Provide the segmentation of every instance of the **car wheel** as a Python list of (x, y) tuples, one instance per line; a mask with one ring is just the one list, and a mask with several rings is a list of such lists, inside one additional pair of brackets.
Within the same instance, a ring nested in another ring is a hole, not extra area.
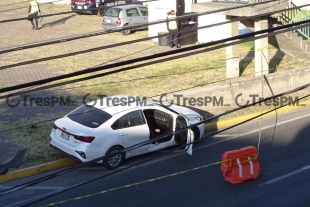
[[(110, 157), (104, 159), (104, 166), (109, 169), (115, 169), (119, 167), (122, 163), (124, 159), (124, 153), (120, 153)], [(124, 149), (119, 146), (115, 146), (111, 148), (110, 148), (106, 154), (107, 155), (114, 154), (118, 152), (123, 150)]]
[(100, 5), (98, 9), (97, 17), (98, 16), (103, 17), (105, 14), (105, 9), (104, 5)]
[[(127, 35), (131, 34), (131, 29), (129, 29), (125, 30), (121, 31), (121, 32), (123, 35)], [(130, 25), (127, 24), (123, 26), (124, 29)]]

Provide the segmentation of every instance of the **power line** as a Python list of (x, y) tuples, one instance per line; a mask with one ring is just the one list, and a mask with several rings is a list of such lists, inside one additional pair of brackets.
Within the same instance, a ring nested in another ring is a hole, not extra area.
[[(25, 183), (0, 192), (0, 196), (2, 196), (16, 191), (36, 184), (51, 179), (80, 168), (88, 165), (116, 155), (120, 153), (125, 153), (129, 151), (133, 150), (151, 143), (165, 138), (171, 136), (184, 132), (192, 128), (201, 124), (204, 124), (225, 115), (256, 105), (270, 100), (274, 100), (279, 97), (287, 95), (310, 87), (310, 84), (307, 84), (296, 88), (276, 95), (266, 98), (261, 99), (255, 102), (229, 110), (225, 112), (207, 119), (183, 128), (179, 130), (167, 133), (159, 136), (151, 140), (145, 141), (126, 148), (116, 153), (97, 158), (90, 161), (79, 164), (68, 169), (61, 170), (57, 172)], [(263, 113), (253, 118), (247, 120), (252, 120), (266, 114), (288, 105), (288, 104), (281, 106), (270, 110), (270, 111)], [(204, 139), (200, 139), (182, 146), (183, 147), (198, 142)], [(310, 96), (310, 94), (298, 99), (299, 100), (303, 99)], [(233, 126), (238, 126), (248, 121), (245, 121)], [(234, 127), (230, 127), (225, 129), (227, 130)]]
[[(262, 30), (255, 32), (250, 33), (236, 36), (208, 43), (205, 43), (184, 48), (181, 48), (177, 50), (172, 51), (168, 51), (147, 56), (124, 61), (118, 63), (114, 63), (98, 67), (91, 68), (67, 74), (54, 77), (32, 82), (4, 88), (0, 89), (0, 93), (2, 93), (38, 85), (49, 83), (54, 81), (86, 74), (99, 71), (104, 70), (110, 69), (114, 67), (118, 67), (149, 60), (176, 54), (179, 53), (195, 50), (206, 47), (211, 46), (229, 41), (231, 41), (245, 38), (250, 37), (249, 39), (245, 40), (236, 41), (234, 42), (213, 47), (212, 49), (218, 49), (222, 47), (226, 47), (229, 45), (239, 44), (243, 42), (246, 42), (250, 40), (260, 39), (266, 37), (271, 36), (285, 32), (308, 26), (309, 20), (299, 22), (285, 25), (273, 28)], [(252, 37), (256, 35), (263, 34), (267, 32), (267, 35), (261, 35), (257, 37)], [(282, 30), (279, 32), (273, 32), (278, 30)], [(204, 50), (208, 52), (208, 49)], [(289, 29), (284, 30), (288, 27)]]
[(118, 69), (115, 70), (89, 76), (67, 81), (53, 84), (47, 86), (43, 86), (31, 89), (26, 89), (21, 92), (17, 92), (13, 94), (0, 96), (0, 99), (6, 98), (10, 96), (22, 95), (23, 94), (33, 92), (40, 90), (57, 87), (59, 86), (66, 85), (74, 83), (92, 79), (97, 78), (116, 73), (122, 72), (133, 69), (141, 67), (147, 66), (158, 63), (166, 62), (172, 60), (199, 54), (218, 49), (225, 47), (229, 45), (238, 44), (252, 40), (251, 39), (247, 40), (238, 41), (228, 44), (224, 45), (220, 45), (210, 48), (205, 49), (198, 51), (194, 51), (190, 53), (181, 54), (177, 56), (167, 57), (163, 58), (165, 59), (154, 60), (150, 62), (143, 63), (136, 65)]
[[(33, 125), (35, 125), (51, 121), (58, 119), (59, 117), (57, 118), (49, 119), (38, 122), (28, 124), (18, 127), (7, 129), (2, 129), (0, 132), (0, 133), (18, 129), (26, 127)], [(57, 87), (57, 84), (45, 86), (38, 88), (34, 88), (30, 90), (24, 90), (19, 93), (18, 94), (20, 95), (24, 94), (25, 93), (30, 93), (35, 92), (39, 90), (42, 90)], [(236, 77), (236, 78), (223, 79), (218, 81), (211, 82), (203, 85), (204, 86), (229, 80), (231, 80), (239, 78), (240, 77)], [(154, 77), (141, 78), (125, 81), (120, 81), (123, 82), (127, 82), (137, 80), (152, 78), (160, 77), (162, 76), (152, 76)], [(198, 86), (194, 86), (192, 87), (191, 87), (180, 90), (166, 92), (166, 94), (168, 93), (172, 93), (179, 92), (183, 90), (195, 88)], [(216, 69), (218, 68), (215, 68), (211, 69), (205, 69), (186, 72), (184, 73), (191, 73), (199, 71)], [(69, 89), (72, 89), (91, 86), (94, 84), (90, 85), (88, 85), (70, 88)], [(161, 94), (158, 94), (151, 96), (145, 98), (151, 98), (153, 97), (163, 95)], [(249, 76), (254, 75), (261, 72), (256, 72), (246, 75)], [(161, 63), (162, 61), (163, 60), (158, 60), (156, 63)], [(172, 57), (168, 59), (171, 60), (175, 58), (176, 57)], [(178, 74), (167, 74), (170, 75), (180, 75)], [(155, 64), (155, 62), (156, 61), (152, 62), (151, 63), (151, 64)], [(271, 68), (269, 68), (269, 71), (273, 69)], [(103, 75), (102, 73), (100, 77), (104, 76)], [(111, 82), (114, 83), (120, 83), (118, 82)], [(71, 83), (66, 83), (66, 85), (70, 84)], [(109, 84), (107, 83), (101, 83), (104, 84)], [(188, 54), (184, 55), (187, 56), (188, 56)], [(149, 63), (145, 64), (148, 65), (149, 65)], [(64, 90), (65, 89), (60, 89), (60, 90)], [(60, 86), (62, 85), (64, 84), (60, 84)], [(94, 85), (98, 85), (100, 84), (96, 84)], [(17, 94), (13, 94), (16, 96)], [(66, 90), (68, 90), (68, 89), (67, 87)], [(141, 67), (143, 66), (138, 66)], [(9, 98), (8, 96), (7, 99)]]
[[(128, 29), (133, 29), (151, 25), (162, 23), (166, 22), (166, 20), (160, 20), (156, 21), (150, 22), (146, 24), (140, 24), (137, 26), (130, 26), (126, 28), (116, 29), (117, 30), (103, 31), (102, 30), (76, 35), (70, 36), (62, 38), (55, 39), (39, 42), (32, 43), (28, 44), (20, 45), (12, 47), (3, 48), (0, 50), (0, 54), (26, 49), (43, 46), (47, 45), (60, 43), (80, 39), (92, 37), (111, 33), (118, 32)], [(198, 28), (198, 29), (207, 28), (214, 27), (212, 26), (217, 26), (233, 22), (238, 21), (269, 15), (279, 12), (293, 10), (293, 8), (288, 8), (290, 9), (275, 10), (277, 11), (262, 14), (249, 17), (238, 17), (231, 20), (213, 24), (205, 26), (199, 27)], [(215, 10), (213, 11), (198, 13), (194, 15), (188, 15), (178, 16), (178, 19), (182, 19), (194, 17), (204, 15), (220, 12), (219, 10)], [(159, 35), (157, 36), (149, 37), (136, 40), (138, 42), (160, 37), (164, 36), (166, 35)], [(180, 31), (181, 33), (191, 31), (196, 31), (196, 27), (195, 29), (190, 29), (182, 31)], [(235, 7), (230, 7), (225, 9), (225, 11), (233, 9), (235, 9)], [(127, 43), (125, 42), (124, 44), (128, 44), (135, 43), (134, 41), (128, 41)], [(306, 4), (308, 5), (304, 5), (297, 7), (300, 8), (307, 6), (310, 6), (310, 4)]]
[(24, 1), (15, 3), (7, 4), (1, 4), (0, 7), (8, 6), (13, 5), (24, 3), (29, 3), (29, 1)]
[[(92, 79), (97, 77), (101, 77), (106, 75), (119, 72), (130, 69), (133, 69), (137, 67), (140, 67), (149, 65), (150, 63), (149, 63), (145, 63), (137, 66), (133, 66), (114, 71), (111, 73), (107, 73), (95, 75), (96, 77), (93, 76), (80, 79), (71, 81), (65, 83), (66, 85), (74, 82), (78, 82), (84, 80)], [(63, 83), (59, 83), (57, 84), (51, 85), (38, 88), (20, 92), (22, 93), (17, 93), (20, 94), (29, 93), (34, 91), (46, 89), (55, 87), (59, 85), (63, 85)], [(152, 64), (156, 63), (160, 63), (164, 61), (175, 59), (176, 57), (171, 57), (164, 60), (163, 59), (154, 61), (152, 62), (151, 63)], [(10, 131), (15, 129), (22, 128), (27, 126), (29, 125), (26, 125), (21, 127), (10, 129), (8, 129), (0, 131), (1, 132)], [(51, 119), (47, 120), (41, 121), (37, 123), (31, 123), (34, 124), (39, 124), (43, 122), (46, 122), (51, 121), (56, 119)], [(188, 56), (191, 54), (183, 54), (177, 57), (178, 58), (180, 58), (180, 56)], [(200, 51), (195, 53), (196, 54), (206, 52), (204, 51)], [(9, 97), (4, 96), (0, 98), (6, 97), (8, 99)], [(211, 51), (214, 48), (210, 48)], [(30, 123), (29, 127), (31, 125)], [(252, 73), (255, 74), (257, 73)], [(207, 83), (206, 85), (208, 85)], [(193, 86), (192, 88), (194, 88)], [(176, 92), (175, 90), (174, 92)], [(153, 95), (152, 97), (154, 97)], [(150, 96), (149, 98), (151, 98)]]
[[(279, 0), (269, 0), (267, 1), (252, 3), (240, 6), (236, 6), (223, 9), (218, 9), (218, 12), (226, 11), (234, 9), (236, 9), (253, 6), (267, 3), (276, 2)], [(212, 14), (208, 12), (202, 12), (194, 15), (185, 15), (177, 18), (179, 19), (183, 19), (183, 17), (187, 16), (187, 18), (209, 14)], [(2, 23), (12, 22), (16, 21), (27, 20), (27, 16), (26, 18), (20, 18), (4, 20), (0, 21), (0, 25)], [(72, 13), (76, 13), (72, 11), (68, 11), (70, 12), (64, 12), (53, 14), (42, 15), (42, 17), (46, 17), (65, 14)], [(162, 21), (157, 23), (162, 23), (166, 22), (166, 18), (165, 20), (160, 20), (158, 21)], [(146, 2), (159, 1), (157, 0), (150, 0), (148, 1), (144, 1)], [(87, 10), (79, 10), (82, 12), (86, 11), (90, 11), (91, 9)], [(134, 27), (132, 28), (138, 28), (142, 26), (141, 24), (140, 26)], [(143, 24), (143, 26), (146, 26), (148, 24)], [(212, 11), (211, 11), (211, 12), (215, 13)], [(156, 20), (155, 22), (157, 22)]]
[[(20, 9), (28, 8), (30, 6), (23, 6), (25, 7), (20, 7), (12, 9), (6, 10), (0, 10), (0, 13), (4, 12), (17, 10)], [(17, 4), (25, 3), (28, 2), (28, 3), (31, 1), (23, 1), (25, 2), (13, 3), (14, 4), (1, 5), (1, 7), (6, 6)], [(40, 5), (47, 4), (55, 2), (64, 1), (62, 0), (57, 0), (55, 1), (40, 3)]]
[[(241, 125), (258, 118), (263, 116), (264, 115), (281, 108), (286, 106), (289, 104), (282, 106), (281, 106), (268, 111), (239, 123), (221, 130), (219, 130), (216, 132), (214, 132), (203, 138), (181, 146), (179, 146), (164, 153), (155, 157), (146, 160), (119, 170), (92, 179), (67, 188), (56, 192), (39, 199), (36, 200), (23, 205), (22, 206), (22, 207), (26, 207), (32, 205), (36, 203), (52, 197), (54, 196), (68, 191), (84, 185), (95, 181), (100, 179), (105, 178), (118, 173), (121, 172), (128, 170), (132, 168), (143, 164), (151, 161), (160, 157), (165, 156), (169, 154), (185, 147), (189, 145), (214, 136), (218, 134)], [(310, 96), (310, 94), (308, 95), (300, 98), (297, 100), (301, 100), (303, 99)], [(218, 164), (216, 163), (212, 163), (208, 165), (210, 166), (213, 164)]]
[(28, 92), (29, 92), (29, 91), (28, 90)]
[[(53, 121), (59, 118), (61, 117), (59, 117), (57, 118), (50, 119), (44, 120), (39, 121), (41, 122), (36, 122), (28, 124), (18, 127), (6, 129), (2, 129), (0, 132), (1, 133), (5, 132), (19, 129), (33, 125), (41, 124), (47, 122)], [(217, 83), (224, 81), (235, 79), (238, 79), (236, 78), (232, 78), (228, 79), (225, 79), (217, 81), (216, 81), (202, 85), (204, 86), (212, 84)], [(187, 88), (180, 90), (173, 91), (167, 92), (166, 91), (166, 95), (168, 93), (173, 93), (182, 91), (188, 89), (196, 88), (198, 86), (194, 86), (192, 87)], [(36, 89), (42, 90), (50, 88), (57, 87), (56, 85), (48, 85), (50, 86), (46, 86), (46, 88), (42, 87), (43, 88), (38, 88)], [(26, 93), (26, 92), (29, 93), (37, 91), (38, 90), (33, 89), (33, 91), (22, 91), (23, 92), (22, 94)], [(162, 95), (163, 94), (158, 94), (151, 96), (145, 98), (151, 98)], [(247, 76), (254, 75), (261, 72), (255, 72), (253, 73), (247, 75)], [(66, 85), (69, 84), (71, 83), (66, 83)], [(194, 72), (198, 72), (196, 71), (191, 71)], [(179, 75), (177, 74), (172, 74), (175, 75)], [(86, 87), (85, 86), (81, 86), (84, 87)], [(86, 103), (81, 103), (84, 104)], [(85, 85), (87, 86), (89, 85)], [(7, 98), (9, 98), (8, 96)]]
[[(200, 28), (204, 28), (211, 27), (216, 25), (225, 24), (231, 22), (233, 22), (237, 20), (248, 19), (248, 17), (240, 17), (240, 18), (238, 17), (231, 21), (224, 22), (211, 25), (208, 25)], [(286, 11), (286, 9), (281, 10), (275, 11), (275, 12)], [(260, 16), (262, 15), (255, 15), (257, 16), (253, 16), (250, 18), (254, 18)], [(274, 14), (274, 12), (270, 12), (271, 13), (265, 13), (264, 15), (270, 14)], [(114, 47), (118, 45), (113, 44), (115, 45), (111, 45), (109, 46), (114, 46)], [(301, 7), (308, 6), (306, 5), (302, 5), (304, 6), (299, 6)], [(130, 54), (126, 56), (132, 55), (133, 54)], [(128, 41), (127, 44), (129, 44)], [(154, 36), (157, 37), (159, 36)], [(180, 37), (183, 38), (185, 37)], [(186, 31), (188, 31), (187, 29)], [(195, 30), (196, 32), (196, 29)]]
[[(76, 13), (76, 11), (69, 11), (65, 12), (62, 12), (50, 14), (43, 15), (40, 17), (47, 17), (60, 15), (67, 14)], [(2, 23), (12, 22), (16, 21), (27, 20), (27, 18), (14, 18), (16, 19), (12, 19), (4, 20), (0, 21), (0, 25)], [(80, 9), (79, 12), (81, 13), (89, 11), (98, 10), (98, 8), (91, 8), (89, 9)], [(104, 8), (108, 8), (116, 6), (126, 5), (133, 4), (138, 4), (136, 3), (128, 3), (124, 4), (120, 4), (106, 7)], [(146, 2), (161, 1), (159, 0), (150, 0), (146, 1), (143, 2)], [(23, 8), (27, 8), (28, 7), (23, 7)], [(17, 8), (17, 9), (21, 9), (21, 8)], [(142, 1), (141, 3), (143, 3)]]
[[(55, 16), (60, 15), (74, 13), (78, 13), (75, 11), (69, 11), (67, 12), (62, 12), (51, 14), (43, 15), (40, 17), (44, 17)], [(27, 18), (14, 18), (16, 19), (12, 19), (4, 20), (0, 21), (0, 25), (2, 23), (18, 21), (25, 20), (27, 20)], [(89, 9), (79, 9), (78, 11), (81, 13), (91, 11), (98, 10), (98, 8), (91, 8)], [(111, 6), (104, 7), (106, 8), (106, 9), (111, 7), (124, 5), (135, 4), (140, 4), (138, 3), (126, 3), (124, 4), (119, 4)], [(0, 13), (3, 12), (15, 10), (26, 8), (28, 8), (28, 6), (24, 7), (19, 7), (14, 9), (8, 10), (6, 10), (0, 11)], [(55, 1), (44, 3), (40, 3), (40, 5), (45, 4), (46, 4), (54, 2), (63, 1), (61, 0), (57, 0)], [(141, 3), (148, 2), (159, 1), (161, 0), (147, 0), (149, 1), (139, 2)], [(118, 1), (116, 0), (113, 2)]]

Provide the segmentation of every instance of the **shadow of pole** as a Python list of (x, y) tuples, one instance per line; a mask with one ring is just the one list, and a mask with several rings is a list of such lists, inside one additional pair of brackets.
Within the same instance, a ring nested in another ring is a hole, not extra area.
[(277, 50), (277, 51), (274, 55), (270, 60), (269, 65), (269, 72), (272, 73), (276, 72), (277, 70), (278, 65), (281, 63), (285, 55), (285, 53), (280, 50)]
[(43, 24), (40, 28), (41, 29), (48, 27), (52, 27), (58, 25), (67, 23), (66, 22), (66, 21), (74, 17), (75, 16), (77, 15), (75, 14), (73, 14), (67, 17), (62, 18), (58, 20), (48, 23)]
[(239, 63), (239, 72), (240, 70), (239, 76), (241, 76), (244, 72), (245, 70), (254, 59), (255, 57), (254, 47), (252, 47), (248, 53)]

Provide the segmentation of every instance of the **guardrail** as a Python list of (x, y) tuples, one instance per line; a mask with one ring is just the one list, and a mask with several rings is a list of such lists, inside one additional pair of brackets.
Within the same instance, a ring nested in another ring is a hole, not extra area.
[[(308, 20), (310, 19), (310, 15), (308, 14), (304, 11), (299, 8), (293, 3), (291, 3), (290, 6), (290, 8), (295, 8), (295, 9), (281, 13), (278, 18), (278, 20), (282, 22), (283, 25)], [(305, 26), (305, 27), (295, 30), (296, 32), (302, 36), (307, 39), (310, 39), (310, 28), (309, 26)]]

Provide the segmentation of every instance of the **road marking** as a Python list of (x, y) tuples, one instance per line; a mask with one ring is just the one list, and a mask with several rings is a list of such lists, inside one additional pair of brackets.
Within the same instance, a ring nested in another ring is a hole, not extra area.
[(98, 191), (94, 193), (82, 195), (82, 196), (71, 198), (64, 200), (58, 201), (40, 206), (41, 207), (54, 206), (59, 204), (63, 204), (68, 202), (79, 201), (83, 199), (92, 197), (119, 190), (127, 189), (131, 187), (148, 183), (151, 183), (156, 181), (165, 179), (180, 175), (195, 171), (200, 170), (207, 167), (214, 165), (220, 164), (222, 162), (215, 162), (217, 163), (212, 163), (201, 166), (186, 170), (158, 177), (145, 180), (134, 183), (129, 184), (120, 186), (118, 187), (112, 188), (105, 190)]
[[(212, 146), (234, 139), (239, 138), (252, 133), (258, 132), (261, 129), (256, 129), (258, 130), (253, 130), (249, 132), (241, 134), (235, 135), (235, 137), (231, 137), (227, 139), (217, 141), (195, 149), (193, 150), (200, 150), (204, 148)], [(275, 179), (267, 182), (267, 184), (268, 184), (279, 181), (280, 180), (288, 177), (303, 171), (310, 169), (310, 166), (307, 166), (297, 171)], [(168, 159), (173, 158), (182, 154), (185, 154), (180, 152), (171, 156), (168, 156), (161, 159), (151, 161), (132, 168), (131, 169), (147, 165), (161, 161)], [(300, 119), (310, 116), (310, 114), (307, 114), (302, 116), (288, 120), (278, 123), (276, 125), (277, 126)], [(21, 203), (27, 202), (29, 200), (26, 200), (15, 203), (14, 203), (6, 207), (9, 207), (20, 204)], [(264, 130), (274, 127), (275, 125), (269, 125), (271, 126), (263, 127), (262, 130)], [(30, 200), (37, 198), (43, 197), (43, 195), (29, 199)], [(100, 193), (109, 192), (107, 191), (103, 191)], [(43, 186), (44, 189), (49, 188)], [(147, 181), (153, 181), (153, 179), (149, 180)], [(117, 188), (116, 188), (112, 190), (117, 190)], [(50, 194), (52, 193), (47, 193)], [(48, 194), (43, 194), (46, 195)]]
[(306, 166), (300, 169), (287, 174), (271, 180), (266, 182), (259, 185), (258, 186), (268, 185), (279, 181), (287, 178), (302, 172), (307, 170), (310, 169), (310, 165), (308, 166)]
[[(261, 131), (259, 130), (261, 129), (255, 129), (257, 130), (253, 130), (246, 133), (239, 134), (236, 136), (214, 142), (197, 148), (193, 148), (193, 151), (200, 150), (204, 148), (212, 146), (228, 141), (238, 138), (240, 138), (253, 133)], [(294, 121), (310, 116), (310, 114), (306, 114), (306, 115), (301, 116), (291, 119), (281, 122), (280, 122), (275, 125), (270, 125), (262, 128), (261, 130), (265, 130), (273, 127), (278, 126)], [(155, 160), (142, 164), (141, 164), (138, 166), (137, 167), (155, 163), (161, 161), (168, 159), (173, 158), (182, 154), (181, 152), (170, 156), (164, 157), (160, 159)], [(183, 153), (183, 150), (182, 151)]]
[(14, 207), (12, 206), (17, 207), (23, 205), (27, 204), (26, 203), (27, 201), (27, 203), (41, 198), (47, 196), (52, 195), (57, 192), (61, 192), (61, 190), (55, 190), (57, 191), (53, 191), (45, 194), (42, 194), (38, 196), (31, 196), (31, 198), (24, 200), (13, 203), (12, 203), (8, 205), (2, 206), (5, 207)]
[[(83, 199), (114, 191), (122, 189), (127, 189), (127, 188), (159, 180), (170, 177), (175, 176), (196, 170), (208, 167), (212, 165), (219, 164), (222, 162), (220, 161), (218, 162), (217, 162), (198, 167), (183, 171), (163, 176), (138, 182), (106, 190), (104, 190), (94, 193), (85, 195), (78, 197), (72, 198), (65, 200), (59, 201), (45, 205), (43, 206), (48, 206), (66, 203)], [(270, 184), (291, 176), (306, 170), (310, 169), (310, 166), (306, 166), (299, 170), (288, 174), (267, 182), (263, 184)], [(204, 148), (207, 147), (221, 143), (228, 140), (239, 138), (248, 134), (250, 134), (259, 131), (260, 129), (257, 130), (253, 130), (249, 132), (241, 134), (240, 136), (233, 137), (213, 143), (201, 147), (194, 150), (199, 150)], [(303, 116), (289, 120), (281, 122), (276, 124), (276, 126), (280, 125), (303, 118), (309, 116), (310, 116), (310, 114), (308, 114)], [(179, 153), (166, 158), (156, 160), (138, 166), (136, 167), (140, 167), (146, 164), (148, 164), (160, 161), (174, 157), (178, 156), (182, 153)], [(261, 129), (262, 130), (268, 129), (269, 128), (274, 127), (274, 125), (270, 125)]]
[[(58, 187), (42, 186), (34, 186), (32, 187), (27, 187), (24, 189), (31, 190), (62, 190), (66, 188), (64, 187)], [(9, 189), (14, 187), (12, 186), (1, 186), (0, 184), (0, 189)]]

